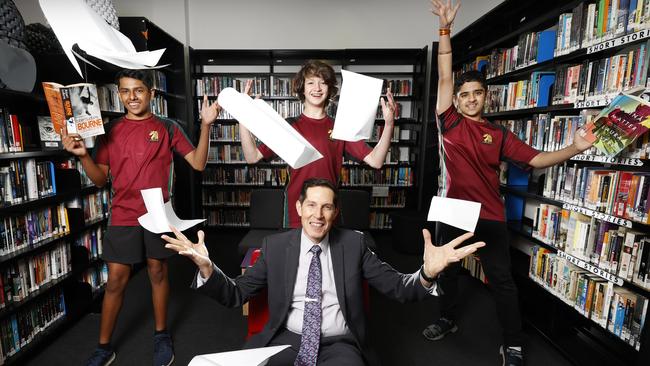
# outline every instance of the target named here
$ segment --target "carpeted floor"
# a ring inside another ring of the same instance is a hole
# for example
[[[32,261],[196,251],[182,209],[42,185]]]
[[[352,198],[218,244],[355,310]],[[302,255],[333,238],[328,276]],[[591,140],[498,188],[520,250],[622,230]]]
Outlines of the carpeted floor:
[[[424,302],[402,305],[371,291],[370,335],[372,343],[384,366],[416,365],[421,366],[446,365],[501,365],[498,353],[500,334],[493,303],[487,289],[475,279],[463,276],[461,280],[462,315],[459,321],[460,331],[440,341],[430,343],[421,336],[421,330],[437,316],[437,306],[435,298]],[[173,335],[176,358],[174,365],[187,365],[194,355],[240,349],[246,333],[246,318],[242,316],[241,309],[228,309],[190,290],[189,285],[194,274],[194,266],[188,259],[176,256],[170,260],[170,282],[172,291],[169,307],[169,328]],[[113,339],[117,352],[116,365],[150,365],[152,361],[153,343],[153,322],[150,290],[146,270],[142,270],[133,277],[129,285]],[[27,365],[82,365],[96,345],[99,329],[99,314],[88,314],[46,347],[27,361]],[[241,259],[237,254],[236,245],[243,232],[209,232],[207,239],[212,259],[231,277],[238,273]],[[528,330],[529,342],[526,352],[527,365],[561,366],[570,365],[556,350],[533,332]],[[389,236],[375,234],[380,257],[402,272],[413,272],[421,265],[421,256],[399,254],[392,249]]]

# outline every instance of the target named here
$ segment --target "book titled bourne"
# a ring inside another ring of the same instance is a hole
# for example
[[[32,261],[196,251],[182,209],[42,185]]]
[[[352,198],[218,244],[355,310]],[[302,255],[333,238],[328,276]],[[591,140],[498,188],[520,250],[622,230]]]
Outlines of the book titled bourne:
[[[594,144],[597,149],[609,157],[615,156],[638,137],[647,132],[650,127],[650,104],[646,101],[637,97],[625,94],[620,94],[589,123],[583,127],[586,134],[585,138]]]
[[[43,87],[55,131],[60,134],[63,127],[65,127],[68,134],[78,133],[84,139],[90,137],[103,134],[105,133],[102,120],[96,87],[94,84],[82,83],[65,86],[56,83],[48,82],[43,82]]]

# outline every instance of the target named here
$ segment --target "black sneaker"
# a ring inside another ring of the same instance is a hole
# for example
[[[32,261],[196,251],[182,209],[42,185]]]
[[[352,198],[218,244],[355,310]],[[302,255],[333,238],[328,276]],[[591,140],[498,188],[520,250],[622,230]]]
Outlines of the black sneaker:
[[[96,348],[92,355],[86,362],[85,366],[107,366],[113,363],[116,357],[116,353],[111,350],[107,350],[100,348]]]
[[[450,333],[455,333],[458,329],[457,325],[451,320],[444,318],[439,318],[436,322],[430,325],[424,329],[422,333],[425,338],[432,341],[440,340]]]
[[[505,348],[505,354],[504,351],[504,346],[500,346],[500,353],[502,357],[503,362],[502,366],[523,366],[524,364],[523,347],[509,347]]]
[[[172,341],[170,335],[167,333],[162,333],[154,336],[154,353],[153,366],[168,366],[172,364],[174,360],[174,355]]]

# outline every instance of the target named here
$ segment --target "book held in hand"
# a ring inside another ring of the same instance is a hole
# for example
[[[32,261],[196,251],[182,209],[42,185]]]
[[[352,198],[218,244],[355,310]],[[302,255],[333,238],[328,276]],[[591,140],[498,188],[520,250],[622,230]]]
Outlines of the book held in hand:
[[[65,86],[51,82],[43,82],[43,87],[55,132],[60,134],[64,126],[68,134],[78,133],[84,139],[90,137],[103,134],[105,133],[98,100],[97,90],[95,84],[82,83]]]
[[[640,98],[630,95],[624,94],[620,94],[590,122],[586,124],[583,128],[587,140],[593,143],[596,148],[607,156],[612,157],[616,155],[629,145],[638,137],[647,132],[650,127],[650,103]]]

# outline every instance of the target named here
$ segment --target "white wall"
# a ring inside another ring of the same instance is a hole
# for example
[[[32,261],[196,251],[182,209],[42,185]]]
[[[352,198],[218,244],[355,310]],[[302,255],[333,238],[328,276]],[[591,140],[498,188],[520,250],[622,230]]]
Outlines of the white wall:
[[[437,21],[429,11],[431,7],[428,0],[113,0],[119,16],[144,16],[179,40],[195,48],[218,49],[303,49],[380,48],[409,48],[422,47],[437,39]],[[459,31],[504,0],[463,0],[453,31]],[[37,0],[14,0],[27,24],[45,21]]]

